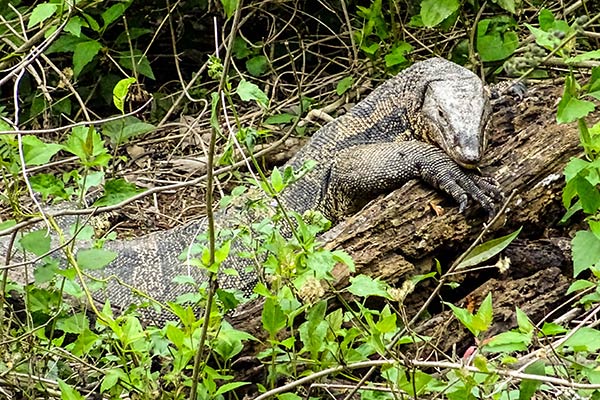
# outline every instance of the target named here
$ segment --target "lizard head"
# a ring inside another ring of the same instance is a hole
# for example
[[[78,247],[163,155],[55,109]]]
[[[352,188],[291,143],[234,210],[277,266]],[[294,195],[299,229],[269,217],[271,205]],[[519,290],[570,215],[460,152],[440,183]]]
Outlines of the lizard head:
[[[441,148],[454,160],[460,165],[466,168],[475,168],[480,161],[487,145],[486,127],[490,114],[489,97],[487,91],[482,82],[476,75],[464,68],[454,65],[458,71],[429,82],[425,89],[420,116],[425,129],[426,139]]]

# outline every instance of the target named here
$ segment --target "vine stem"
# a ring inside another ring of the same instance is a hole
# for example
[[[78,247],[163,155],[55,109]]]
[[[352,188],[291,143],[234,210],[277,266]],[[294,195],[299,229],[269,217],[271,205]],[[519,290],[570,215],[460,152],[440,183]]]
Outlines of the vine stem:
[[[223,62],[223,69],[216,95],[213,99],[213,109],[211,115],[211,123],[212,127],[207,160],[206,189],[206,199],[207,223],[209,247],[209,265],[213,265],[215,261],[215,226],[213,206],[213,191],[214,173],[213,169],[215,149],[218,130],[218,121],[217,116],[221,107],[221,103],[219,100],[220,95],[226,87],[228,71],[231,61],[231,55],[233,47],[233,43],[237,32],[243,4],[242,0],[240,0],[238,4],[235,12],[228,44],[226,48],[226,53]],[[217,286],[217,273],[211,272],[209,276],[209,285],[206,306],[204,311],[202,328],[197,350],[195,354],[192,376],[192,384],[190,392],[190,399],[193,400],[197,398],[197,390],[200,371],[201,361],[204,355],[204,346],[206,341],[211,311]],[[218,37],[217,24],[215,19],[214,23],[215,33],[215,42],[217,43]],[[218,58],[218,44],[216,45],[217,56]]]
[[[401,361],[393,359],[380,359],[376,360],[365,361],[333,367],[320,371],[314,373],[297,380],[264,393],[254,398],[254,400],[264,400],[275,395],[286,392],[294,388],[328,375],[341,372],[369,367],[373,368],[378,368],[386,366],[400,365],[409,368],[413,367],[426,368],[448,369],[459,370],[490,375],[496,374],[500,376],[512,377],[517,379],[524,380],[524,379],[577,389],[595,390],[600,388],[600,384],[591,384],[579,383],[566,379],[550,376],[538,375],[502,369],[492,369],[484,371],[474,366],[466,365],[459,363],[436,361],[421,361],[415,360],[405,361]]]

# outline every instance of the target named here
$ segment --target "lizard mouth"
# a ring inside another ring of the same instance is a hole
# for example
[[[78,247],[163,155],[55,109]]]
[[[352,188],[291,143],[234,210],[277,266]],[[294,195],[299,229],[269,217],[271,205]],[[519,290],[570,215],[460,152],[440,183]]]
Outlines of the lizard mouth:
[[[478,167],[478,163],[476,162],[466,162],[458,160],[455,160],[458,165],[466,169],[475,169]]]

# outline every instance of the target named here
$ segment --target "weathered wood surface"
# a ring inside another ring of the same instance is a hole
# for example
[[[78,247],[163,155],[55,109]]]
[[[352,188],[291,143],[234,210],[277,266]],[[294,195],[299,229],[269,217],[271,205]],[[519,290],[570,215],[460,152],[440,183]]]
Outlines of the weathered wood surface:
[[[563,169],[570,158],[581,154],[576,124],[558,125],[555,119],[556,106],[561,93],[558,87],[531,87],[523,101],[509,100],[497,105],[489,128],[491,133],[489,148],[481,169],[483,175],[495,177],[506,194],[516,191],[501,224],[492,228],[485,239],[501,236],[523,227],[520,238],[505,250],[505,256],[511,260],[511,268],[501,276],[496,268],[455,278],[462,283],[458,289],[442,291],[441,297],[456,304],[471,303],[476,309],[489,291],[493,292],[495,323],[491,333],[514,326],[513,316],[515,306],[519,306],[536,322],[541,320],[565,300],[564,294],[572,276],[567,231],[556,225],[564,212],[561,203],[561,191],[564,184]],[[399,286],[408,276],[434,271],[434,257],[446,268],[467,248],[481,231],[486,216],[479,210],[466,216],[459,214],[456,205],[450,199],[418,182],[410,182],[387,196],[375,200],[354,216],[346,220],[324,235],[328,247],[343,249],[353,257],[357,265],[357,273],[365,273]],[[443,338],[443,351],[458,343],[460,349],[472,344],[472,337],[437,303],[429,307],[431,316],[415,327],[418,331]],[[234,325],[257,334],[260,325],[260,306],[250,305],[233,318]],[[433,289],[434,282],[420,284],[404,304],[407,316],[411,318]],[[338,268],[336,288],[342,289],[347,283],[349,276],[345,268]]]

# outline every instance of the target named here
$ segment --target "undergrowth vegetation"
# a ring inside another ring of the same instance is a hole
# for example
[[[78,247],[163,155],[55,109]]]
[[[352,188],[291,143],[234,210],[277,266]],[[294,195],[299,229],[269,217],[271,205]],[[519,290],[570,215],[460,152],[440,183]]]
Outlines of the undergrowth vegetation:
[[[600,301],[600,160],[600,126],[591,119],[600,96],[600,10],[595,2],[446,0],[318,2],[268,1],[244,3],[240,0],[143,2],[138,0],[102,2],[0,0],[0,146],[3,261],[0,306],[0,398],[244,399],[360,398],[364,399],[437,398],[460,399],[600,398],[600,333],[593,323]],[[436,264],[428,274],[407,277],[400,289],[364,274],[355,274],[344,289],[334,287],[335,268],[354,270],[354,261],[343,251],[326,249],[316,237],[331,226],[318,212],[300,215],[278,207],[277,195],[304,172],[274,167],[296,149],[295,140],[309,133],[307,118],[342,112],[372,87],[418,60],[435,55],[445,57],[478,72],[486,81],[561,78],[565,88],[555,116],[558,123],[577,122],[584,154],[565,167],[564,224],[576,219],[572,243],[574,281],[570,289],[584,313],[576,324],[548,322],[538,325],[516,307],[514,329],[489,335],[495,312],[491,293],[479,305],[460,307],[439,298],[440,288],[459,285],[451,276],[495,257],[519,234],[519,230],[483,243],[464,244],[467,250],[450,265]],[[118,312],[97,297],[115,277],[100,278],[98,273],[118,256],[103,246],[108,242],[177,225],[206,213],[209,226],[189,252],[186,265],[203,270],[208,279],[198,283],[184,272],[176,280],[190,285],[190,293],[166,304],[156,300],[151,293],[132,288],[141,302]],[[427,317],[431,301],[448,310],[473,335],[473,344],[461,355],[435,352],[434,339],[414,333],[415,322]],[[222,263],[232,250],[234,235],[251,250],[239,255],[264,278],[251,297],[217,287],[217,274],[234,274]],[[260,216],[250,226],[214,227],[213,199],[223,209],[237,201]],[[231,325],[230,316],[249,300],[260,304],[258,327]],[[426,280],[430,295],[415,314],[407,316],[404,301]],[[168,314],[172,322],[155,325],[144,319],[144,308]],[[258,191],[267,194],[256,201],[245,194]]]

